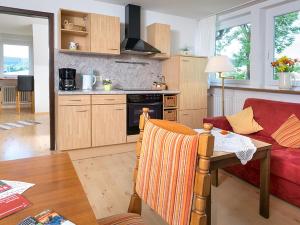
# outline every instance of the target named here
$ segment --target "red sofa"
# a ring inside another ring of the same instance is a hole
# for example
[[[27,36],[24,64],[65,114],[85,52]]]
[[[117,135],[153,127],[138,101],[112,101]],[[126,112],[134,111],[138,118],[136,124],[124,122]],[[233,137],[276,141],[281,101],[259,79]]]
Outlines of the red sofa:
[[[270,136],[274,132],[294,113],[300,119],[300,104],[249,98],[244,102],[244,109],[250,106],[253,108],[254,118],[265,130],[249,135],[249,137],[272,144],[271,159],[271,193],[276,196],[296,206],[300,207],[300,149],[292,149],[281,146]],[[239,165],[230,167],[225,169],[230,173],[256,186],[259,186],[259,161],[248,162],[245,166]],[[227,117],[216,117],[212,118],[205,118],[204,122],[212,123],[215,127],[227,130],[232,131],[232,128],[226,118]]]

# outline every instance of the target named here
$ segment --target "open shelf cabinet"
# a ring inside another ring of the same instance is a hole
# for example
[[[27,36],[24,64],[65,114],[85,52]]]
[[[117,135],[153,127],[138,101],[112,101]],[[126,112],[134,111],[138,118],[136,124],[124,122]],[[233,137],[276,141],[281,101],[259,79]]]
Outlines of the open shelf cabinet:
[[[60,50],[64,51],[83,52],[89,52],[90,50],[90,14],[88,13],[81,12],[62,9],[60,9],[59,18]],[[78,43],[78,49],[76,50],[69,50],[69,43],[72,42]]]

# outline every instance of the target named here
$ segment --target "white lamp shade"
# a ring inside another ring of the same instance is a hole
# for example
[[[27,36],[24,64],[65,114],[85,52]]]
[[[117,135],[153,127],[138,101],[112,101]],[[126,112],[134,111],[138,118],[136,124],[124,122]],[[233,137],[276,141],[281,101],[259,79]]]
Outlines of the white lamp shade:
[[[226,56],[218,55],[220,56],[214,56],[210,58],[206,67],[205,72],[209,73],[224,72],[230,72],[234,70],[234,68],[229,58]]]

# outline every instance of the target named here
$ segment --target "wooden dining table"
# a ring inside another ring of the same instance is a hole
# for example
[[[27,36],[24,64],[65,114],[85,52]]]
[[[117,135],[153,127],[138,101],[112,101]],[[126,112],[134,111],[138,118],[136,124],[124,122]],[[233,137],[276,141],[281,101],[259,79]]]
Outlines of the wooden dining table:
[[[259,214],[265,218],[269,218],[269,198],[270,192],[269,194],[270,184],[270,154],[272,145],[258,140],[252,139],[252,143],[256,146],[257,150],[253,157],[250,161],[256,160],[260,160],[260,191],[259,208]],[[235,153],[231,153],[219,151],[214,151],[213,157],[212,155],[211,159],[210,170],[212,174],[212,185],[218,186],[218,170],[226,167],[236,165],[240,165],[241,161],[237,157]],[[211,225],[211,218],[213,215],[211,212],[211,195],[208,197],[206,210],[207,216],[207,225]]]
[[[25,218],[29,216],[34,216],[47,209],[55,211],[77,225],[97,225],[96,218],[89,203],[78,177],[71,161],[67,153],[61,153],[48,156],[36,157],[32,158],[0,162],[0,180],[22,181],[36,184],[23,194],[31,203],[31,206],[25,209],[0,220],[0,225],[16,225]]]

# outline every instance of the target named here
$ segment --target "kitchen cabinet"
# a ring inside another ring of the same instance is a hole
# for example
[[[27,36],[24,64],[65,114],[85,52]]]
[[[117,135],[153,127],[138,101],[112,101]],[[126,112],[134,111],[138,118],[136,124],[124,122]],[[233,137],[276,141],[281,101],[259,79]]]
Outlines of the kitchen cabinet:
[[[115,104],[126,104],[126,95],[93,95],[92,98],[92,104],[108,105]]]
[[[60,105],[58,108],[57,129],[57,149],[62,150],[69,150],[83,148],[87,148],[91,147],[91,105]]]
[[[180,72],[179,87],[181,92],[179,101],[181,110],[192,109],[198,109],[207,108],[207,98],[208,78],[207,73],[204,72],[207,61],[205,59],[189,57],[180,57],[180,68],[179,74]]]
[[[147,27],[147,42],[153,46],[154,47],[161,51],[161,53],[159,54],[155,54],[151,57],[155,58],[166,59],[170,57],[171,43],[171,29],[170,25],[157,23],[155,23],[148,26]]]
[[[198,110],[180,110],[179,113],[179,119],[180,123],[181,123],[194,129],[201,128],[203,125],[203,117],[204,119],[207,115],[207,110],[205,109],[202,109]]]
[[[97,14],[91,14],[91,52],[105,54],[115,54],[119,55],[120,53],[120,21],[119,17],[109,16]]]
[[[95,147],[100,146],[117,144],[126,143],[126,104],[116,104],[112,105],[92,105],[92,146]]]
[[[87,148],[109,145],[120,144],[126,143],[127,139],[126,130],[126,95],[56,95],[56,128],[57,150],[69,150]]]
[[[92,53],[112,55],[120,55],[120,18],[118,17],[104,15],[98,14],[94,14],[82,12],[63,9],[60,9],[59,17],[58,21],[59,27],[59,44],[61,52],[76,53]],[[77,49],[70,50],[69,47],[70,42],[77,43]],[[64,24],[67,23],[68,25]]]
[[[179,122],[193,128],[201,128],[203,118],[206,117],[207,111],[207,99],[208,77],[204,71],[207,63],[207,58],[203,57],[184,56],[179,55],[173,56],[169,59],[163,62],[163,75],[165,76],[167,85],[171,89],[178,90],[180,91],[179,98]]]
[[[61,51],[84,52],[90,52],[90,17],[89,13],[68,10],[64,9],[60,9],[58,21],[59,27],[59,45]],[[77,43],[77,50],[69,50],[70,41]]]

